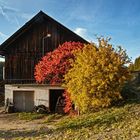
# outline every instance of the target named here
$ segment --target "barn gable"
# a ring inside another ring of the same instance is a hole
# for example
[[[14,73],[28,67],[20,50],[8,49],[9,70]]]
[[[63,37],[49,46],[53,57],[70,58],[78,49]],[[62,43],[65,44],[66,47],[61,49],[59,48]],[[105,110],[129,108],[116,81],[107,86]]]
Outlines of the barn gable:
[[[67,41],[79,41],[84,43],[88,42],[73,32],[47,15],[41,11],[22,27],[8,39],[0,46],[0,54],[5,56],[5,77],[6,83],[17,84],[26,83],[30,84],[31,83],[35,83],[34,76],[34,67],[45,53],[54,50],[58,45],[63,43]]]

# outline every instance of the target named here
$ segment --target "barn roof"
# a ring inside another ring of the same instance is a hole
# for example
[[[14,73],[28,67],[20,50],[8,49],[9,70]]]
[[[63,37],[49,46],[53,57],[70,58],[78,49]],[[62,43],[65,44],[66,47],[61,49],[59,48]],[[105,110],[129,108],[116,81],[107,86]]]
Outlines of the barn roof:
[[[41,11],[30,20],[26,23],[18,30],[4,42],[0,45],[0,53],[2,54],[3,49],[6,47],[7,47],[14,41],[18,38],[25,32],[31,28],[29,27],[33,27],[31,26],[35,24],[34,23],[40,19],[40,17],[43,17],[52,21],[53,22],[54,22],[62,27],[72,33],[76,36],[80,38],[84,41],[88,43],[88,41],[87,41],[72,31],[60,23],[58,22],[57,21],[46,14],[43,12]]]

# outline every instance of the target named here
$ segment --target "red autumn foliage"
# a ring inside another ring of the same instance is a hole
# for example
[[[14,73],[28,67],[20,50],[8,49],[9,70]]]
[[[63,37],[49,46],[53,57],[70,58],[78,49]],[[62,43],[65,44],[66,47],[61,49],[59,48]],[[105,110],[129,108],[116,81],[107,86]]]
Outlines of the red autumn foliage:
[[[65,103],[64,112],[66,113],[70,113],[70,112],[72,108],[72,102],[70,98],[69,93],[65,90],[64,94],[63,92],[63,97],[65,97]]]
[[[59,47],[52,52],[46,53],[46,54],[42,59],[35,67],[35,73],[34,73],[36,81],[39,83],[48,82],[46,83],[53,84],[61,84],[63,79],[64,74],[71,68],[69,59],[74,59],[74,57],[73,52],[79,49],[82,49],[84,45],[82,43],[78,42],[65,42],[64,44],[60,45],[59,46]]]
[[[46,53],[46,54],[42,59],[35,67],[35,73],[34,73],[36,81],[39,83],[48,82],[46,83],[53,84],[61,84],[64,77],[63,77],[70,68],[71,67],[69,59],[74,59],[74,54],[72,53],[78,50],[83,48],[84,46],[85,45],[79,42],[65,42],[64,44],[60,45],[59,46],[59,47],[52,52]],[[64,110],[65,113],[70,113],[72,107],[72,103],[70,99],[69,94],[65,91],[63,95],[65,98],[65,102],[66,104]]]

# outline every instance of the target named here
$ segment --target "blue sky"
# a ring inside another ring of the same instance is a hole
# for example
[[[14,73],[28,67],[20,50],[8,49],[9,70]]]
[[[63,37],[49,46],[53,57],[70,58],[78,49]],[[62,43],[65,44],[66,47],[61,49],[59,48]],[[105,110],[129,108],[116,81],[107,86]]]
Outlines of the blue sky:
[[[111,43],[115,45],[121,45],[125,49],[126,49],[129,55],[133,60],[140,55],[140,0],[0,0],[0,44],[9,37],[32,17],[36,14],[41,10],[78,34],[90,41],[96,41],[95,33],[99,36],[112,37]]]

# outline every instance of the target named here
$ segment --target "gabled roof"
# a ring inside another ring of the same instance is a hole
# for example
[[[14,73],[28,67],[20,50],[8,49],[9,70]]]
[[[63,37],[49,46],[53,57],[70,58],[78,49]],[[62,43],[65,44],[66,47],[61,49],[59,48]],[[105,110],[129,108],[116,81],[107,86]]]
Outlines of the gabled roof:
[[[69,29],[67,28],[63,25],[52,18],[43,12],[41,11],[36,15],[24,25],[17,31],[4,42],[0,45],[0,51],[4,50],[2,49],[8,46],[19,37],[25,32],[35,23],[37,23],[35,22],[41,18],[39,17],[43,17],[52,21],[59,25],[70,32],[71,32],[83,40],[88,43],[88,41],[87,41],[78,35],[73,32]]]

